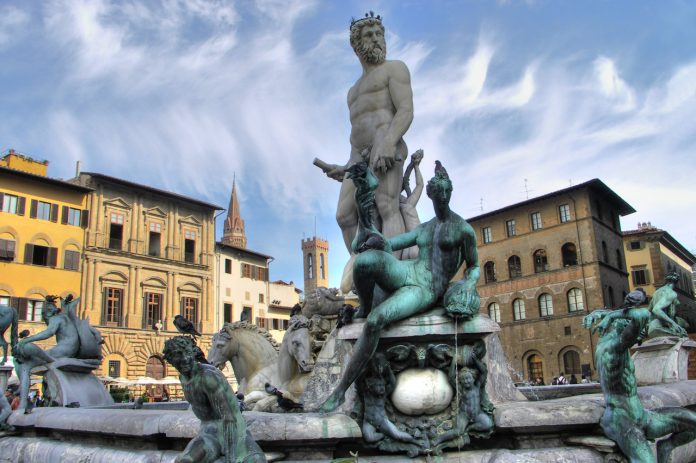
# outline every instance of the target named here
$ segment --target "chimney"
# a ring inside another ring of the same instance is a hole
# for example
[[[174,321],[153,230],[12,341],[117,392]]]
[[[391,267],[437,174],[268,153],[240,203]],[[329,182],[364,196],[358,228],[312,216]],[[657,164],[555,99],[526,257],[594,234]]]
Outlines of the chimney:
[[[76,178],[79,177],[80,171],[80,160],[76,161],[76,167],[75,176]]]

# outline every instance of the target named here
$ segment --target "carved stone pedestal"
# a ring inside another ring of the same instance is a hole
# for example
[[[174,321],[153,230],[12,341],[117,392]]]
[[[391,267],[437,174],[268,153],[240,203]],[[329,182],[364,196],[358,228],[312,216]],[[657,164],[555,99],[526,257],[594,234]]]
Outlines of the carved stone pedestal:
[[[63,406],[78,403],[80,407],[87,407],[111,405],[115,402],[104,386],[92,372],[99,367],[99,361],[94,361],[71,359],[64,358],[47,365],[38,367],[32,370],[32,374],[43,375],[45,384],[44,397],[48,404]]]
[[[635,374],[638,385],[650,385],[688,380],[688,362],[689,352],[696,347],[696,342],[688,338],[681,338],[670,336],[664,336],[647,340],[640,346],[634,347],[632,356],[635,366]]]
[[[465,447],[471,439],[488,437],[493,432],[492,404],[508,400],[525,400],[515,389],[509,376],[497,333],[499,326],[488,317],[479,315],[468,321],[455,321],[440,307],[391,325],[382,332],[379,345],[367,371],[346,393],[346,401],[339,410],[363,422],[363,435],[366,445],[385,451],[407,452],[411,455],[434,452],[446,447]],[[362,335],[365,319],[358,319],[330,335],[316,361],[314,371],[302,399],[306,408],[311,409],[321,404],[336,385],[350,359],[355,341]]]

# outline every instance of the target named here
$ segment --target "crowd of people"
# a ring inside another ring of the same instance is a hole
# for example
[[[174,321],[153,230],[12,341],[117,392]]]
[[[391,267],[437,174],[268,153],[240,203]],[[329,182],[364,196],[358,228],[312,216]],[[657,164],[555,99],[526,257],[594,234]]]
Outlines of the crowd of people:
[[[11,408],[13,411],[18,409],[20,405],[20,396],[19,387],[16,385],[11,385],[6,388],[5,394],[5,398],[10,404]],[[44,401],[39,391],[37,390],[32,390],[29,394],[29,409],[36,407],[40,407],[44,406]]]
[[[551,385],[559,385],[578,384],[577,376],[575,374],[571,374],[569,379],[566,377],[562,371],[559,376],[553,377]],[[533,386],[543,386],[545,385],[544,381],[542,377],[537,377],[532,383]],[[592,382],[588,375],[582,375],[581,379],[579,382],[581,384],[587,384]]]

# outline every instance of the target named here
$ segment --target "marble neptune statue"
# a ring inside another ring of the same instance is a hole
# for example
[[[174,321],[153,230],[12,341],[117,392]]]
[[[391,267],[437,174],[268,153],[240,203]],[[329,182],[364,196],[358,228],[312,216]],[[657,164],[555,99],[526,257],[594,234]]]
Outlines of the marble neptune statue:
[[[362,75],[348,92],[347,100],[349,109],[351,126],[350,142],[351,148],[349,161],[344,165],[327,164],[315,159],[315,164],[322,168],[330,178],[342,181],[336,216],[345,244],[349,251],[358,227],[358,210],[354,200],[355,188],[353,182],[343,181],[349,167],[366,159],[379,178],[379,185],[375,193],[377,213],[377,228],[388,238],[405,232],[404,219],[400,210],[400,195],[405,161],[408,155],[407,148],[403,138],[413,119],[413,100],[409,70],[401,60],[386,60],[385,30],[380,17],[371,14],[350,24],[350,42],[362,66]]]
[[[432,307],[442,297],[446,306],[456,306],[457,315],[472,316],[479,312],[480,299],[476,290],[476,283],[480,275],[475,232],[467,222],[449,208],[453,184],[444,168],[436,161],[436,174],[427,184],[426,193],[433,203],[435,217],[410,231],[387,239],[377,231],[371,222],[375,186],[376,181],[370,169],[359,164],[351,167],[350,173],[357,188],[356,201],[359,205],[360,227],[352,248],[359,253],[354,263],[353,276],[357,293],[359,297],[362,315],[367,317],[363,330],[354,347],[353,354],[337,386],[321,407],[321,411],[332,411],[342,404],[346,390],[366,369],[377,348],[382,330],[390,324],[422,312]],[[413,260],[398,260],[391,252],[413,246],[418,246],[418,258]],[[449,282],[463,264],[467,266],[463,279],[449,287]],[[376,285],[388,296],[373,308],[374,295]],[[458,299],[454,305],[452,298]]]

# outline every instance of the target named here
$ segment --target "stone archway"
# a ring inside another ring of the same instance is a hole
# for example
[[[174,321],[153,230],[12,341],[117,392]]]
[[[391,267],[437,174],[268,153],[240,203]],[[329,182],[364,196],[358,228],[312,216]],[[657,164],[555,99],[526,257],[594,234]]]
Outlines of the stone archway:
[[[166,375],[166,365],[163,359],[157,355],[151,355],[146,362],[146,376],[156,379],[163,379]],[[149,396],[156,400],[162,399],[164,391],[164,385],[151,385],[146,388]]]

